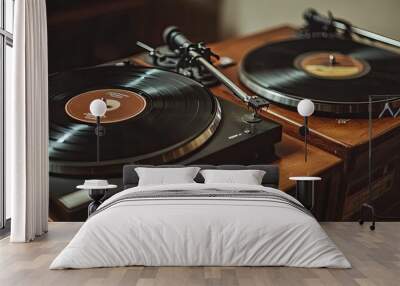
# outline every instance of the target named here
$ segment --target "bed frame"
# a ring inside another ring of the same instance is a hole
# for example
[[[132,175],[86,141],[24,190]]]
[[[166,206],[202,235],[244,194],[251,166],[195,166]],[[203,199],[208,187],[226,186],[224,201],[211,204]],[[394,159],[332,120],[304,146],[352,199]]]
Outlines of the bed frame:
[[[279,167],[276,165],[247,165],[249,166],[241,165],[188,165],[199,167],[202,169],[212,169],[235,170],[241,170],[252,169],[263,170],[267,171],[262,180],[262,185],[268,187],[278,188],[279,184]],[[138,185],[139,177],[135,170],[136,167],[156,167],[167,168],[186,167],[183,165],[161,165],[157,166],[151,165],[125,165],[123,169],[123,185],[124,189],[134,187]],[[204,182],[204,179],[200,173],[199,173],[195,179],[196,182],[200,183]]]

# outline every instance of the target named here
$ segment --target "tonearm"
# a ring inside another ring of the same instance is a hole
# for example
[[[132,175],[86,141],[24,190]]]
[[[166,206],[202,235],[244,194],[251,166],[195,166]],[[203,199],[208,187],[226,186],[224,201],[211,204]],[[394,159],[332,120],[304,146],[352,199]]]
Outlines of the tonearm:
[[[218,56],[202,43],[193,43],[184,36],[177,27],[172,26],[165,29],[163,36],[165,42],[172,51],[176,52],[176,54],[180,55],[180,60],[178,66],[200,65],[209,71],[238,98],[246,104],[253,112],[252,116],[246,119],[246,121],[252,123],[260,121],[258,114],[259,110],[264,107],[268,107],[269,103],[268,101],[262,98],[254,96],[250,96],[239,87],[215,67],[212,63],[211,58],[218,58]],[[154,49],[144,47],[142,43],[138,42],[138,45],[146,49],[151,53],[157,53]]]
[[[318,32],[335,33],[339,31],[343,32],[345,36],[351,37],[352,34],[364,38],[374,41],[380,42],[400,49],[400,41],[360,28],[352,25],[348,22],[344,20],[333,17],[332,13],[329,12],[328,16],[320,15],[315,9],[309,9],[305,11],[303,16],[307,24],[306,29],[311,32]]]

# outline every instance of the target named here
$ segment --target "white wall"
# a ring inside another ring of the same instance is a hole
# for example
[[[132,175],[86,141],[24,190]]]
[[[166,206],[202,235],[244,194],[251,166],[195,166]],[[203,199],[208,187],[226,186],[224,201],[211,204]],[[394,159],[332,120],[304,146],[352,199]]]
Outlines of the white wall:
[[[221,34],[223,38],[255,32],[270,27],[286,23],[298,25],[303,25],[302,13],[308,8],[314,8],[319,12],[325,14],[329,10],[333,12],[334,16],[345,19],[354,25],[363,28],[395,38],[400,40],[400,0],[336,0],[334,1],[322,0],[222,0]]]

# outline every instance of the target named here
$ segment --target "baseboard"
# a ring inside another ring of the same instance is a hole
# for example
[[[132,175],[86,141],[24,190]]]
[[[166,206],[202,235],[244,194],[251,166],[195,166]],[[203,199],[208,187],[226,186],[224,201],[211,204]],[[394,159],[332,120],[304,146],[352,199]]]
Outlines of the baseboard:
[[[1,228],[0,231],[0,239],[2,239],[8,236],[9,236],[10,232],[11,224],[11,220],[10,218],[6,220],[4,228]]]

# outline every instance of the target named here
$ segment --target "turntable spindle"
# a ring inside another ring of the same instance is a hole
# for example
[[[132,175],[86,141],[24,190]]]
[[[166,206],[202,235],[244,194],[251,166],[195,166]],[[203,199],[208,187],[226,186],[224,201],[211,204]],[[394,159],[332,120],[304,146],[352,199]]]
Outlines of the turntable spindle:
[[[329,56],[329,62],[331,66],[335,65],[337,63],[335,55],[331,54]]]

